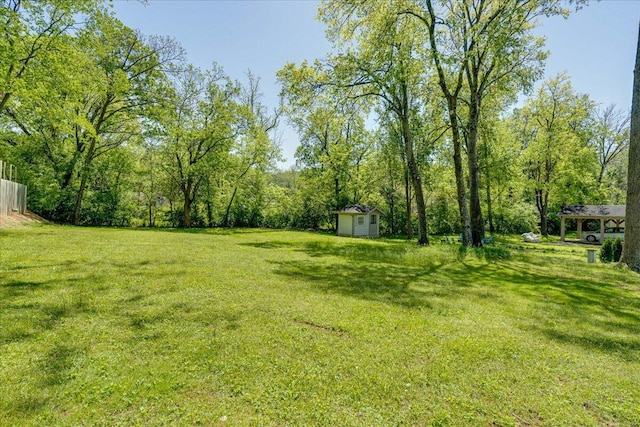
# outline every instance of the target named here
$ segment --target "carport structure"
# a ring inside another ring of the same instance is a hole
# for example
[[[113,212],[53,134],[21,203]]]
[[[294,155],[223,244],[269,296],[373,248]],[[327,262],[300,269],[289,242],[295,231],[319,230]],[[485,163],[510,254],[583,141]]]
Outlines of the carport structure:
[[[605,225],[615,228],[624,228],[624,223],[626,215],[626,205],[574,205],[564,207],[559,213],[561,220],[561,241],[565,241],[566,219],[577,219],[577,238],[581,240],[582,228],[584,221],[589,220],[597,220],[600,224],[600,236],[599,241],[602,243],[604,236]]]

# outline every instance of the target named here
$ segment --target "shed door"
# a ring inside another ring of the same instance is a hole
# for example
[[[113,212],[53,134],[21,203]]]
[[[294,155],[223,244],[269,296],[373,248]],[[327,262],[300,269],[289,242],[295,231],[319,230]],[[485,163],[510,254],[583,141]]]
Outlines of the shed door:
[[[369,227],[367,220],[368,219],[366,215],[356,215],[355,218],[354,236],[366,236],[368,235]]]
[[[370,213],[369,228],[369,236],[372,237],[378,237],[379,235],[379,216],[374,213],[372,213],[371,215]]]

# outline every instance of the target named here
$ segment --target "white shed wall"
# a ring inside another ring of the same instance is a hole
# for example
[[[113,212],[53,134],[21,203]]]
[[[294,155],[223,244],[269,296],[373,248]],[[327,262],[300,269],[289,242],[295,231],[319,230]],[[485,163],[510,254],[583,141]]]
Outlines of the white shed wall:
[[[352,215],[340,214],[338,216],[338,234],[346,236],[352,236],[352,230],[354,218]]]

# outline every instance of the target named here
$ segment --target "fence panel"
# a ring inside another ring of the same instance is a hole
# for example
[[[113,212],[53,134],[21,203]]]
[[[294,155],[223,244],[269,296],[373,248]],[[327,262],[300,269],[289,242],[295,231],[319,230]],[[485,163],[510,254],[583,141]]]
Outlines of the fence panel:
[[[3,179],[0,178],[0,216],[7,216],[17,214],[24,214],[26,210],[27,188],[25,185]]]

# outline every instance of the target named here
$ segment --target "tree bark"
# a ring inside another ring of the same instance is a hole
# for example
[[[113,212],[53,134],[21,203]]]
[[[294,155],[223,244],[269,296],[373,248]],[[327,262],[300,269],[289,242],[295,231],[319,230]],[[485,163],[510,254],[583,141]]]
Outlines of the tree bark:
[[[230,210],[235,199],[235,197],[237,193],[237,187],[235,187],[230,200],[227,206],[225,213],[224,219],[223,221],[224,227],[229,227],[229,224]]]
[[[76,201],[74,211],[73,219],[72,221],[73,225],[79,225],[80,219],[80,215],[82,202],[87,181],[87,177],[88,171],[83,171],[81,179],[80,186],[76,195]]]
[[[76,201],[74,210],[73,221],[73,225],[78,225],[80,221],[80,216],[82,203],[86,186],[90,171],[90,168],[94,157],[96,145],[95,137],[93,137],[90,144],[81,173],[81,179],[80,186],[76,195]]]
[[[469,178],[469,193],[471,236],[471,246],[478,247],[482,247],[482,238],[484,235],[484,223],[481,210],[479,184],[479,172],[477,152],[478,126],[480,115],[479,101],[476,96],[472,95],[472,101],[470,105],[470,110],[469,123],[467,127],[468,132],[467,147]]]
[[[191,228],[191,210],[192,200],[191,195],[192,183],[189,181],[183,190],[184,199],[183,208],[183,214],[182,227],[187,228]]]
[[[405,166],[404,176],[405,180],[405,191],[406,213],[406,229],[407,239],[411,240],[413,237],[412,218],[411,209],[411,203],[412,199],[411,192],[411,187],[408,168]]]
[[[492,209],[491,192],[491,173],[489,162],[489,153],[488,144],[486,140],[484,145],[485,165],[485,170],[486,190],[487,218],[489,227],[489,231],[493,234],[495,231],[493,221]]]
[[[548,191],[540,190],[536,190],[536,204],[539,214],[540,218],[540,222],[541,234],[546,237],[548,236]]]
[[[448,97],[449,116],[452,134],[452,140],[454,148],[454,167],[456,183],[457,197],[462,238],[463,245],[468,245],[472,242],[470,218],[469,211],[467,205],[466,189],[463,166],[462,155],[460,131],[457,116],[457,109],[456,100]]]
[[[393,172],[389,166],[389,174],[390,188],[386,192],[387,199],[387,203],[389,207],[389,227],[392,235],[396,234],[395,206],[395,184],[393,174]]]
[[[212,205],[210,200],[207,200],[206,202],[207,216],[207,224],[209,228],[212,228],[214,226],[213,219],[213,212]]]
[[[640,272],[640,27],[639,32],[635,63],[630,128],[629,156],[628,161],[628,177],[626,207],[625,232],[625,242],[621,259],[621,263],[627,264],[633,271]]]
[[[5,105],[6,105],[10,97],[11,93],[9,92],[4,92],[0,101],[0,113],[1,115],[4,109],[5,109]]]
[[[426,208],[424,200],[421,177],[415,159],[413,148],[413,143],[411,131],[407,115],[401,119],[402,123],[403,138],[405,143],[405,149],[407,157],[407,165],[415,195],[417,208],[418,220],[418,245],[429,245],[428,232],[426,217]]]

